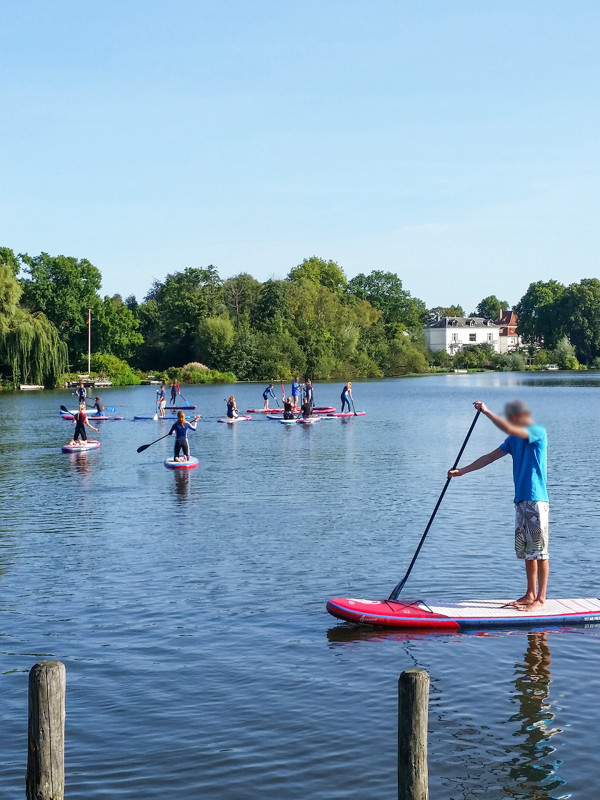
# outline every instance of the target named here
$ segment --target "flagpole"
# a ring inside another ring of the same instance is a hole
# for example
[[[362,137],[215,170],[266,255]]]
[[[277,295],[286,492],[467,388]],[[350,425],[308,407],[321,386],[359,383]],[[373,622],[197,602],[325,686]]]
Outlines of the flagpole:
[[[91,374],[91,307],[88,311],[88,378]]]

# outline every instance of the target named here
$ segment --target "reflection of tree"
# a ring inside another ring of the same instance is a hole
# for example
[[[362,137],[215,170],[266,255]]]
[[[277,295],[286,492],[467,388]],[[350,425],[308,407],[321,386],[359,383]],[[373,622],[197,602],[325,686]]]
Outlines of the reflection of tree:
[[[505,795],[530,800],[552,800],[554,790],[563,785],[564,781],[556,773],[555,749],[551,738],[562,731],[550,726],[555,717],[549,699],[551,679],[551,655],[546,632],[537,631],[528,633],[528,646],[522,663],[515,663],[515,701],[520,709],[510,720],[520,723],[520,728],[513,736],[521,740],[510,763],[509,775],[512,784],[504,789]]]

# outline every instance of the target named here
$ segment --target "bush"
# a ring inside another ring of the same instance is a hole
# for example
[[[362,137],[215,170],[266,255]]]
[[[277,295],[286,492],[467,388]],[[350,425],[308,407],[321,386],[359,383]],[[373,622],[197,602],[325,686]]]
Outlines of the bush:
[[[429,353],[429,362],[432,367],[437,367],[445,369],[451,368],[453,364],[453,357],[445,350],[437,350]]]
[[[167,370],[167,381],[176,380],[183,384],[235,383],[238,380],[233,372],[220,372],[216,370],[211,370],[196,362],[192,362],[182,367],[172,367]],[[200,369],[195,368],[200,366]]]
[[[454,366],[463,369],[479,369],[493,364],[494,352],[490,345],[486,344],[480,345],[465,345],[458,351],[454,357]]]
[[[575,355],[575,350],[566,336],[558,343],[556,348],[552,351],[550,351],[549,355],[554,363],[558,365],[560,369],[569,370],[575,370],[579,369],[579,363]]]
[[[141,383],[140,377],[131,368],[128,363],[112,355],[96,353],[91,355],[91,368],[102,377],[106,376],[115,386],[137,385]]]
[[[525,371],[526,365],[525,358],[521,352],[504,353],[498,360],[499,368],[503,371]]]

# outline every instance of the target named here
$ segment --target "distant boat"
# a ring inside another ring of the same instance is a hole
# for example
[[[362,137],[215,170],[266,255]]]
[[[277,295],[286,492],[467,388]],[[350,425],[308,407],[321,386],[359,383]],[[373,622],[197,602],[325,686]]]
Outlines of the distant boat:
[[[42,385],[35,385],[19,384],[19,389],[23,391],[45,390],[43,389],[46,388]]]

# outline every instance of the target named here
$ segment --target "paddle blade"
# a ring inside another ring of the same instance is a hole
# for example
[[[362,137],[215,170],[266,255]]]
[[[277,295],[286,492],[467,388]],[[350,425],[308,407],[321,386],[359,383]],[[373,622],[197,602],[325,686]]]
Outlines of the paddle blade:
[[[145,444],[137,448],[137,453],[140,453],[144,451],[152,445],[150,444]]]
[[[60,405],[60,409],[65,412],[68,413],[69,413],[69,409],[65,406],[64,405]]]

